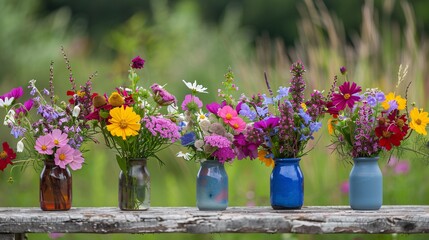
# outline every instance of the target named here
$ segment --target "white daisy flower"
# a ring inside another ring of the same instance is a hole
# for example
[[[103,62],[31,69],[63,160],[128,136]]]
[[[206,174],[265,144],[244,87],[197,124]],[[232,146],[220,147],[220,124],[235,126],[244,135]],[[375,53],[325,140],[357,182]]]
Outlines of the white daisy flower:
[[[14,97],[10,97],[12,98],[5,97],[4,100],[0,98],[0,107],[9,107],[12,103],[14,99]]]
[[[196,113],[197,118],[198,122],[200,122],[204,120],[208,120],[208,118],[205,113],[204,114],[202,110],[200,110],[200,111]]]
[[[188,161],[191,159],[192,155],[189,153],[184,153],[181,151],[177,153],[176,156],[177,157],[181,157]]]
[[[194,83],[188,82],[187,82],[184,80],[182,80],[188,88],[195,92],[205,93],[209,93],[206,90],[208,89],[206,88],[205,87],[201,85],[197,85],[197,83],[195,80]]]
[[[170,104],[172,105],[168,105],[167,110],[168,113],[172,115],[177,114],[178,112],[178,107],[174,104]]]

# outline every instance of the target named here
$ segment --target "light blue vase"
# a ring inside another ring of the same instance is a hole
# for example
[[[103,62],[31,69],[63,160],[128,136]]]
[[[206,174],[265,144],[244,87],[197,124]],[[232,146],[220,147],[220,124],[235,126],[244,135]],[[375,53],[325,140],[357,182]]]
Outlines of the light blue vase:
[[[300,158],[284,158],[282,159],[275,159],[275,166],[271,174],[270,181],[270,195],[271,205],[273,209],[299,209],[302,207],[304,199],[304,177],[300,168],[299,164]]]
[[[206,211],[218,211],[225,210],[228,205],[228,177],[223,164],[216,160],[207,160],[202,162],[197,176],[197,187],[196,191],[197,199],[197,206],[199,210]]]
[[[354,165],[350,173],[349,181],[350,183],[349,200],[351,208],[355,210],[377,210],[381,208],[382,204],[383,193],[382,186],[382,174],[378,164],[378,156],[373,158],[353,158]]]

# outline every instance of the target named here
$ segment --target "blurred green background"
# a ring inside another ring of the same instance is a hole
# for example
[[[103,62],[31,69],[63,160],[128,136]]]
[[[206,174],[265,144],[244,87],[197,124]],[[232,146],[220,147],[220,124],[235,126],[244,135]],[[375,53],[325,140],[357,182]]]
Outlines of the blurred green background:
[[[126,81],[128,65],[133,56],[141,55],[146,61],[141,84],[148,86],[155,82],[168,84],[179,99],[183,99],[186,89],[181,80],[197,81],[209,88],[210,94],[204,96],[205,103],[213,101],[227,68],[232,67],[241,91],[248,95],[265,89],[262,72],[266,71],[274,87],[288,84],[290,78],[289,69],[292,62],[301,59],[306,66],[308,89],[328,90],[331,82],[341,66],[347,66],[350,79],[365,87],[378,87],[385,91],[393,91],[397,80],[397,72],[400,64],[409,65],[407,81],[412,81],[408,100],[417,102],[419,107],[429,108],[426,92],[429,90],[428,72],[429,42],[426,34],[429,30],[429,2],[424,0],[401,1],[279,0],[256,1],[198,0],[158,0],[150,1],[128,0],[116,1],[94,0],[90,1],[42,0],[0,0],[0,89],[4,92],[19,85],[25,87],[30,79],[37,79],[39,88],[48,85],[50,60],[55,62],[55,92],[66,100],[65,92],[68,88],[68,75],[60,50],[61,45],[66,48],[77,82],[83,84],[94,71],[98,73],[93,83],[94,90],[100,93],[111,92],[115,86]],[[318,147],[302,159],[301,165],[305,178],[305,205],[348,205],[346,182],[351,166],[338,160],[328,147],[330,143],[325,126],[316,137]],[[119,168],[113,154],[102,145],[89,144],[84,168],[73,173],[73,207],[116,206]],[[199,166],[174,157],[180,146],[174,146],[159,155],[168,164],[160,169],[155,160],[149,163],[152,180],[151,206],[195,206],[195,179]],[[427,162],[404,157],[395,163],[387,164],[386,159],[380,162],[384,175],[384,204],[426,205],[429,201],[428,170]],[[229,177],[229,206],[269,206],[269,175],[271,171],[258,161],[241,160],[226,166]],[[352,235],[224,234],[194,235],[188,234],[104,235],[65,234],[61,239],[185,239],[406,239],[428,239],[422,235]],[[38,207],[38,172],[28,168],[25,172],[14,171],[14,184],[7,183],[9,176],[8,169],[0,175],[0,207]],[[3,140],[13,141],[4,126],[0,131]],[[29,234],[30,239],[48,239],[47,234]],[[404,90],[399,88],[398,93],[404,94]]]

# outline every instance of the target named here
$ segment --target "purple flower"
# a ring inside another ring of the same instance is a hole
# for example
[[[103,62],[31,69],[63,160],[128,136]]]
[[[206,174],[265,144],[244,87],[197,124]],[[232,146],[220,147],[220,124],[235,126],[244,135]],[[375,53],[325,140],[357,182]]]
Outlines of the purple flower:
[[[50,93],[45,87],[43,90],[43,94],[48,95],[50,95]]]
[[[217,115],[218,110],[222,107],[221,106],[219,103],[215,102],[211,103],[206,105],[206,109],[210,112],[216,115]]]
[[[149,116],[151,117],[146,117],[141,120],[143,124],[144,123],[147,130],[152,133],[153,136],[168,139],[173,143],[179,139],[180,138],[179,129],[177,125],[170,120],[162,117]]]
[[[410,166],[408,162],[406,161],[399,161],[396,165],[394,169],[394,170],[396,174],[407,174],[409,172],[410,168]]]
[[[387,113],[393,112],[392,111],[397,109],[398,108],[398,104],[396,100],[393,100],[389,101],[389,109],[387,111]]]
[[[189,146],[194,144],[196,140],[196,134],[194,132],[190,132],[185,134],[180,138],[181,142],[181,145],[184,146]]]
[[[368,96],[367,101],[368,104],[372,107],[376,106],[377,102],[377,99],[376,98],[372,96]]]
[[[346,108],[347,105],[351,110],[355,102],[361,100],[357,93],[361,92],[361,87],[359,86],[354,82],[350,83],[351,82],[344,82],[339,88],[340,92],[338,93],[333,93],[331,101],[332,99],[333,104],[338,110],[342,110]]]
[[[144,67],[145,60],[143,59],[139,56],[135,57],[133,60],[132,58],[132,63],[131,67],[134,69],[140,69]]]
[[[385,101],[385,94],[382,92],[378,92],[375,94],[375,98],[376,98],[378,102],[382,102]]]
[[[273,128],[277,126],[279,124],[280,118],[276,117],[270,117],[270,118],[260,121],[254,123],[254,127],[257,128],[264,130],[269,128]]]
[[[347,70],[345,66],[342,66],[340,69],[341,74],[344,75],[346,74]]]
[[[237,153],[237,156],[238,160],[245,159],[243,158],[250,157],[250,159],[254,159],[258,157],[258,151],[257,151],[259,144],[247,141],[246,137],[241,133],[239,134],[234,136],[234,140],[233,144],[235,145]]]
[[[223,148],[229,148],[231,144],[231,143],[226,137],[217,135],[213,135],[209,136],[205,136],[204,138],[204,142],[210,146],[212,147]]]
[[[20,126],[12,126],[11,133],[10,131],[11,135],[12,135],[16,138],[23,137],[26,131],[26,129]]]
[[[235,158],[235,154],[233,150],[229,147],[224,147],[226,148],[220,148],[213,152],[211,156],[216,158],[221,163],[223,163],[227,161],[230,161]]]
[[[33,99],[30,99],[26,101],[23,105],[24,106],[21,106],[17,109],[15,111],[16,115],[18,115],[18,117],[20,113],[26,114],[29,110],[30,111],[34,104],[34,103]]]
[[[186,94],[184,101],[183,101],[181,106],[183,111],[187,110],[192,109],[190,110],[195,110],[195,111],[201,108],[203,105],[202,101],[197,97],[190,94],[188,94],[187,96]]]
[[[156,103],[157,103],[161,106],[166,106],[176,103],[176,98],[171,94],[159,85],[155,83],[151,87],[152,90],[154,95],[153,97]]]

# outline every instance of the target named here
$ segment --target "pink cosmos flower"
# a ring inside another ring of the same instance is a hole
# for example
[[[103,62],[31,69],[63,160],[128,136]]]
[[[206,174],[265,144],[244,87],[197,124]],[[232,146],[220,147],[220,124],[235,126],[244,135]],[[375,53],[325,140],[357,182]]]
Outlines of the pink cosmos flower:
[[[188,105],[191,103],[195,103],[198,108],[202,108],[203,104],[201,100],[197,97],[190,94],[188,94],[187,96],[186,94],[184,101],[183,101],[181,106],[184,111],[188,110]]]
[[[82,167],[83,161],[84,163],[84,157],[83,159],[82,154],[79,150],[75,149],[73,155],[73,159],[69,164],[70,168],[73,170],[81,169]]]
[[[49,155],[53,154],[53,147],[55,146],[51,135],[49,133],[48,135],[40,136],[36,141],[35,149],[41,154],[44,154]]]
[[[222,118],[225,123],[229,123],[235,118],[239,115],[237,113],[231,106],[227,105],[218,110],[217,115]]]
[[[332,102],[336,109],[341,110],[345,109],[347,105],[351,110],[355,102],[360,100],[360,97],[356,94],[360,92],[361,92],[361,87],[359,86],[354,82],[353,82],[350,87],[350,82],[346,81],[348,82],[344,82],[339,88],[340,92],[338,93],[334,93],[332,96]]]
[[[246,123],[245,122],[242,118],[238,117],[234,117],[236,118],[232,118],[230,122],[229,120],[229,124],[235,131],[239,133],[243,131],[246,127]]]
[[[71,163],[73,160],[75,149],[74,149],[68,145],[66,145],[62,147],[57,149],[54,158],[55,164],[61,168],[65,169],[67,164]]]
[[[64,133],[62,133],[62,131],[58,129],[54,129],[51,134],[53,143],[55,147],[62,147],[66,145],[67,145],[68,141],[68,135]]]

